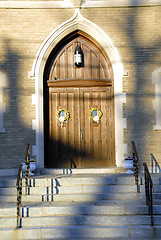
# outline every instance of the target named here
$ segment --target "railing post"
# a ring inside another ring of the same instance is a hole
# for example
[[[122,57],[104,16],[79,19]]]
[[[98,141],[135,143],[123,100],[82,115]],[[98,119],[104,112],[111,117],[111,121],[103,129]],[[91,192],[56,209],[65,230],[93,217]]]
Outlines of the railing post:
[[[147,202],[148,196],[148,192],[147,179],[146,171],[144,170],[145,171],[144,175],[145,181],[145,189],[146,201],[146,205],[148,205],[148,200]]]
[[[153,202],[152,193],[152,189],[153,185],[151,183],[150,185],[150,208],[151,222],[151,226],[153,226]]]
[[[151,155],[151,162],[152,174],[153,172],[153,154],[149,154]]]
[[[21,226],[21,215],[22,199],[22,164],[20,164],[19,167],[17,181],[17,185],[16,183],[17,187],[17,228],[20,228]]]
[[[150,153],[151,157],[151,169],[153,174],[154,172],[154,167],[155,169],[155,173],[157,173],[157,168],[160,174],[160,167],[157,161],[152,153]]]
[[[22,199],[22,164],[20,164],[19,167],[17,179],[17,185],[16,183],[17,189],[17,228],[23,227],[22,226],[21,219],[21,215]],[[26,165],[25,174],[25,185],[26,185],[25,189],[25,193],[27,194],[29,183],[28,185],[28,180],[30,177],[30,170],[29,153],[29,142],[27,145],[25,159],[25,167]]]
[[[151,226],[153,226],[153,201],[152,192],[153,184],[148,168],[146,163],[143,163],[144,169],[145,183],[145,187],[146,201],[146,205],[148,205],[148,212],[151,217]]]
[[[28,187],[29,185],[28,180],[30,177],[30,170],[29,155],[29,148],[30,144],[28,143],[27,145],[25,159],[25,192],[26,196],[28,192]]]
[[[139,183],[138,176],[138,156],[135,145],[134,141],[132,141],[132,147],[133,161],[133,168],[135,180],[135,184],[137,185],[137,193],[139,193],[139,186],[138,181]]]

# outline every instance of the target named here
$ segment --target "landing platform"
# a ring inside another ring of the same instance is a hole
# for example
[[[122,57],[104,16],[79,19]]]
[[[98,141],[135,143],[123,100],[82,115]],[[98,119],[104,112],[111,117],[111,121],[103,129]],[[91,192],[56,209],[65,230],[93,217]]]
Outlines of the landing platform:
[[[124,173],[127,171],[122,167],[110,167],[108,168],[39,168],[34,171],[35,175],[54,175],[71,174],[96,174],[119,173]],[[7,176],[17,176],[18,172],[18,168],[16,169],[0,169],[0,177]]]
[[[64,174],[62,175],[69,174],[100,174],[117,173],[124,173],[127,171],[123,168],[113,167],[109,168],[57,168],[59,169],[53,168],[49,168],[37,169],[35,173],[35,175],[57,175]]]

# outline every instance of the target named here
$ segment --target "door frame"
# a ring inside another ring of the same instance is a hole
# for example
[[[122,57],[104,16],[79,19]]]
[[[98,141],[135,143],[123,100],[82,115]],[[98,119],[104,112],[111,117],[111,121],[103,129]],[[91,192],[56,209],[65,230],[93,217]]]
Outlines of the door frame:
[[[33,66],[32,71],[29,73],[30,77],[35,79],[35,94],[33,94],[32,99],[36,109],[36,118],[32,122],[32,129],[36,131],[36,142],[34,146],[32,146],[32,153],[36,156],[37,164],[38,168],[44,168],[44,133],[43,110],[43,76],[46,62],[51,52],[58,43],[66,36],[71,33],[75,30],[79,30],[87,33],[101,45],[106,53],[108,55],[112,65],[114,77],[114,97],[115,119],[115,154],[116,164],[118,167],[122,167],[122,161],[126,153],[127,155],[127,144],[124,144],[124,128],[126,128],[126,118],[123,118],[123,105],[126,101],[126,94],[122,91],[123,85],[123,76],[124,70],[122,61],[119,52],[114,44],[106,33],[97,25],[82,16],[79,9],[76,9],[73,17],[66,21],[61,24],[49,34],[40,47],[36,56]]]

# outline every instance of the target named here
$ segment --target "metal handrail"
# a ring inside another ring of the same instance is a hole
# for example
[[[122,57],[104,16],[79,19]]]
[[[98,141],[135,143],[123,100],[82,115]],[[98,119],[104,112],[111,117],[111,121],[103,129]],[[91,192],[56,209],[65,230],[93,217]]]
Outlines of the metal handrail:
[[[135,180],[135,184],[137,185],[137,193],[139,193],[139,186],[138,181],[139,183],[138,176],[138,159],[139,161],[137,151],[136,152],[136,147],[134,141],[132,141],[132,148],[133,162],[133,168]]]
[[[25,161],[25,194],[27,195],[29,183],[30,175],[30,162],[29,161],[30,157],[29,152],[29,148],[30,144],[28,143],[26,148]]]
[[[153,226],[153,198],[152,194],[153,182],[150,175],[148,168],[146,163],[143,163],[144,169],[145,181],[145,185],[146,201],[146,205],[148,205],[148,210],[149,214],[151,217],[151,226]]]
[[[17,228],[20,228],[21,226],[21,213],[20,213],[22,205],[22,164],[20,164],[19,167],[18,173],[16,187],[17,185]]]
[[[157,171],[158,169],[160,174],[161,170],[161,169],[156,159],[152,153],[150,153],[151,157],[151,167],[152,173],[154,173],[153,169],[154,171],[154,167],[155,168],[155,173],[159,172]],[[154,165],[155,165],[156,166],[154,166]]]
[[[19,167],[18,173],[16,187],[17,185],[17,228],[21,228],[22,226],[21,219],[21,215],[22,199],[22,164],[20,164]],[[29,148],[30,144],[28,143],[26,148],[25,161],[25,168],[26,166],[25,171],[25,193],[27,196],[27,190],[29,185],[30,171],[30,165],[29,158],[30,160],[29,152]]]

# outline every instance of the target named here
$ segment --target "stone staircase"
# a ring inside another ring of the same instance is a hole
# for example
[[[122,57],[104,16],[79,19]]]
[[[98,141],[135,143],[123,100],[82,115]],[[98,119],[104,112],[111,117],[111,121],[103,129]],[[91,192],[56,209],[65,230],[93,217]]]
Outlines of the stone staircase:
[[[35,176],[30,179],[30,186],[28,189],[28,195],[24,195],[25,191],[23,187],[23,202],[21,223],[22,227],[16,230],[16,225],[17,221],[16,216],[16,178],[0,178],[0,239],[10,240],[25,239],[77,239],[81,240],[94,239],[92,240],[104,239],[161,239],[161,194],[160,175],[152,175],[154,186],[153,192],[154,202],[154,227],[150,227],[150,217],[148,214],[148,209],[145,203],[144,185],[140,185],[140,193],[137,194],[133,176],[119,173],[93,174],[72,174],[58,175],[54,177],[48,176]],[[140,184],[144,183],[144,179],[140,175]]]

